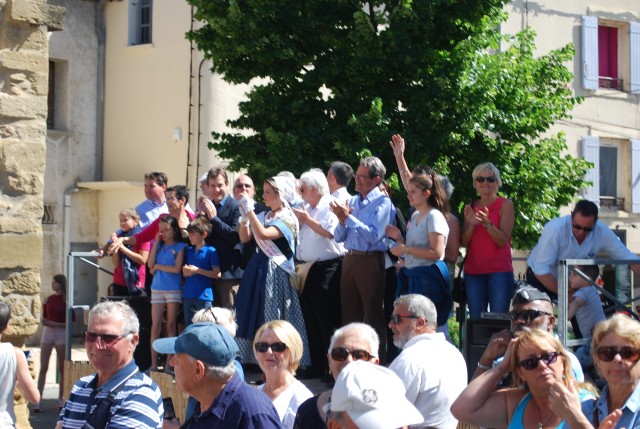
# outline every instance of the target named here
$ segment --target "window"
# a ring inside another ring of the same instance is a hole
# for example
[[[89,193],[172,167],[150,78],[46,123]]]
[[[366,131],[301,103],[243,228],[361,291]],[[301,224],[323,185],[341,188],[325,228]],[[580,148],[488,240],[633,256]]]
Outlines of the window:
[[[132,0],[129,5],[129,44],[133,45],[150,44],[152,41],[152,0]]]
[[[634,22],[626,22],[602,19],[594,16],[582,16],[582,80],[583,88],[591,90],[604,89],[610,89],[635,93],[640,93],[640,23]]]
[[[622,90],[622,81],[618,74],[618,47],[619,43],[618,36],[618,27],[598,26],[598,45],[599,87],[602,88]]]
[[[49,61],[48,91],[48,97],[47,101],[48,105],[47,114],[47,129],[54,129],[55,125],[55,118],[56,84],[55,73],[56,69],[54,61]]]
[[[48,130],[66,130],[68,125],[68,67],[68,62],[63,60],[54,59],[49,61],[48,91],[47,104],[47,113],[46,122]]]
[[[611,142],[606,142],[602,140],[599,149],[599,174],[600,204],[602,208],[616,208],[621,205],[624,210],[624,199],[622,199],[622,204],[618,204],[618,197],[622,198],[619,189],[620,158],[619,154],[620,144]]]
[[[618,139],[593,136],[583,136],[581,144],[581,154],[584,159],[594,164],[594,167],[587,172],[585,179],[592,183],[584,192],[584,197],[596,203],[604,210],[629,210],[633,213],[640,213],[640,139]]]

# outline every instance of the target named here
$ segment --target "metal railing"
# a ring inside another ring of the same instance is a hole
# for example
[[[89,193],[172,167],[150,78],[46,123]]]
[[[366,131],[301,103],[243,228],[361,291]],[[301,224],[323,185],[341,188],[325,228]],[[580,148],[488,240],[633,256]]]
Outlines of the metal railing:
[[[595,288],[609,300],[621,308],[624,307],[638,299],[633,297],[633,277],[630,278],[631,284],[631,294],[629,302],[620,302],[617,297],[593,281],[576,267],[583,265],[629,265],[640,264],[640,261],[636,259],[609,259],[600,258],[596,259],[568,259],[559,261],[558,270],[558,318],[557,323],[558,335],[563,346],[568,347],[586,344],[588,340],[584,339],[568,339],[568,321],[567,317],[568,311],[568,285],[569,275],[571,270],[584,279],[589,281]],[[638,319],[638,313],[632,308],[625,308],[634,318]]]

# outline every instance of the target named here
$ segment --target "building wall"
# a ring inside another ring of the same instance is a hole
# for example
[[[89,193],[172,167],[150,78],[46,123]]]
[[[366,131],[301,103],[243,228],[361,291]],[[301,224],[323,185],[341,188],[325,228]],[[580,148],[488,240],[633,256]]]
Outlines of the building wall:
[[[600,89],[594,90],[585,90],[582,85],[582,15],[596,16],[601,20],[612,20],[621,22],[640,21],[640,3],[634,0],[594,0],[587,2],[579,0],[566,0],[562,2],[547,0],[533,2],[522,0],[517,0],[508,4],[505,9],[510,15],[508,21],[502,26],[503,33],[514,34],[528,26],[532,27],[537,33],[535,41],[537,54],[544,54],[569,43],[573,43],[576,53],[573,62],[567,65],[574,75],[573,88],[576,96],[584,97],[584,101],[574,108],[571,118],[558,122],[550,132],[554,133],[561,131],[565,132],[570,154],[582,157],[581,142],[584,136],[598,136],[601,141],[621,141],[628,146],[630,139],[640,139],[640,100],[637,95],[622,91]],[[629,150],[622,150],[620,196],[625,198],[624,210],[601,209],[601,219],[613,228],[618,227],[627,231],[627,245],[633,252],[640,253],[640,233],[630,225],[640,222],[640,215],[631,212],[631,203],[632,175]],[[620,59],[620,67],[628,68],[628,44],[623,44],[625,35],[621,34]],[[571,207],[566,207],[563,212],[568,213]]]
[[[98,242],[98,226],[97,193],[90,191],[71,192],[77,183],[97,180],[96,161],[100,156],[97,146],[98,104],[100,100],[98,93],[98,42],[96,30],[97,3],[71,0],[51,0],[49,4],[65,7],[65,17],[66,25],[63,31],[49,33],[49,60],[55,63],[55,76],[53,83],[55,90],[55,100],[53,112],[54,126],[48,129],[46,135],[46,168],[44,174],[44,193],[45,219],[43,223],[43,255],[40,296],[43,300],[51,294],[50,283],[54,274],[65,273],[65,260],[67,250],[64,246],[66,234],[69,243],[90,245]],[[69,192],[70,203],[67,212],[72,227],[65,231],[65,192]],[[29,341],[34,344],[39,343],[40,329]],[[84,286],[95,287],[95,279]]]

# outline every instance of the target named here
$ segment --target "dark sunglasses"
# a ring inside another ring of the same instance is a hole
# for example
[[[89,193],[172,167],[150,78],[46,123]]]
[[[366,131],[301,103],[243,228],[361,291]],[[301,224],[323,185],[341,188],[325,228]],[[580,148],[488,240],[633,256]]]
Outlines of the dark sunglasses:
[[[410,315],[396,314],[392,314],[390,319],[392,323],[397,325],[398,324],[400,323],[402,318],[415,319],[417,319],[421,316]]]
[[[263,342],[257,342],[255,345],[255,350],[259,353],[266,353],[270,347],[273,353],[280,353],[284,352],[287,347],[286,343],[280,342],[276,342],[271,344]]]
[[[548,366],[556,362],[559,354],[558,352],[551,352],[547,353],[544,353],[538,357],[532,357],[518,362],[517,366],[522,367],[526,370],[533,370],[538,367],[539,362],[541,361]]]
[[[252,187],[252,185],[250,184],[245,184],[239,183],[234,185],[236,189],[241,189],[246,188],[248,189]]]
[[[628,346],[624,346],[620,348],[615,347],[611,346],[602,346],[597,349],[596,353],[599,360],[606,362],[610,362],[614,360],[616,355],[620,355],[621,359],[627,361],[633,362],[637,362],[640,358],[640,350],[636,348]]]
[[[586,227],[573,223],[572,222],[572,227],[577,230],[580,231],[591,232],[595,228],[591,227]]]
[[[486,176],[488,177],[481,176],[477,176],[475,180],[479,183],[484,183],[485,181],[485,180],[490,183],[494,183],[496,181],[496,177],[494,176]]]
[[[105,346],[112,346],[116,344],[119,340],[126,337],[131,334],[118,335],[108,334],[99,334],[88,331],[86,331],[84,335],[86,342],[93,343],[97,342],[98,338]]]
[[[510,321],[522,320],[526,323],[528,323],[543,315],[551,316],[553,314],[545,312],[536,310],[513,310],[508,313],[508,317]]]
[[[331,350],[331,358],[336,361],[341,362],[347,359],[350,354],[354,360],[362,360],[369,361],[373,356],[365,350],[353,350],[351,351],[345,348],[341,347],[336,347]]]

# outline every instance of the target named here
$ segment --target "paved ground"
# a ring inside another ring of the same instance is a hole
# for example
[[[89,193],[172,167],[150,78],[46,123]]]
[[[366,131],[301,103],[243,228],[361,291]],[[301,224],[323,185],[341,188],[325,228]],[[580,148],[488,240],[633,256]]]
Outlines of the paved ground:
[[[43,401],[44,411],[39,413],[30,412],[29,422],[34,429],[53,429],[57,421],[59,413],[56,407],[56,402],[58,394],[58,383],[56,379],[56,358],[54,349],[47,374],[45,389],[43,393]],[[329,387],[318,379],[306,379],[301,381],[315,394],[316,394],[328,389]],[[74,346],[72,350],[72,359],[75,361],[87,360],[83,346]],[[31,348],[31,357],[35,366],[35,374],[39,373],[40,352],[39,348]],[[259,384],[263,376],[259,373],[246,372],[246,379],[251,382]],[[32,405],[28,406],[32,411]]]

